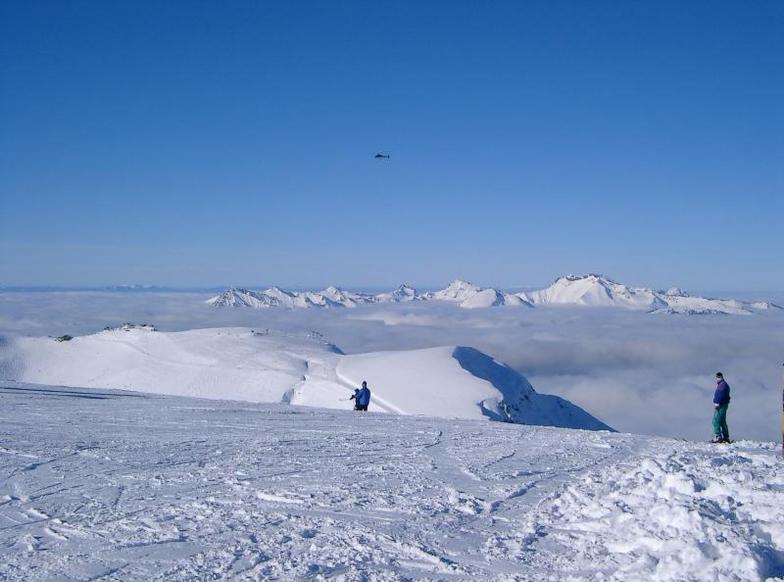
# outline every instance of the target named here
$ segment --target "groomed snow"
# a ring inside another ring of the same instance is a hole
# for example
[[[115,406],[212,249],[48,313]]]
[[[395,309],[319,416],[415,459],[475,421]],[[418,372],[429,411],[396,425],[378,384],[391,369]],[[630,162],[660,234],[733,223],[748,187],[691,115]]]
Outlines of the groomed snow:
[[[346,356],[316,333],[290,334],[244,328],[217,328],[160,333],[152,328],[126,327],[61,341],[45,337],[17,337],[0,344],[0,378],[37,383],[81,387],[127,389],[162,394],[351,409],[349,398],[364,379],[368,381],[373,393],[369,410],[403,414],[419,414],[444,417],[477,418],[599,430],[609,428],[577,406],[558,397],[537,394],[523,376],[476,350],[454,346],[410,351],[380,352]]]
[[[592,432],[466,420],[452,420],[161,396],[1,382],[0,399],[0,580],[193,580],[197,579],[364,580],[757,580],[784,575],[784,470],[775,445],[746,442],[719,446],[604,432]]]

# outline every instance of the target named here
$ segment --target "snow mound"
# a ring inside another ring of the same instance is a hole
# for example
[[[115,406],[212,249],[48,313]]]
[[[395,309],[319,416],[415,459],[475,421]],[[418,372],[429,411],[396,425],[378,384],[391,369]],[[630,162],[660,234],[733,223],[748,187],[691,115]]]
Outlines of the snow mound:
[[[596,430],[612,430],[577,406],[557,397],[538,394],[522,375],[475,349],[466,347],[439,347],[419,350],[382,352],[344,356],[338,364],[337,375],[349,384],[355,386],[365,379],[372,388],[374,401],[383,409],[404,414],[425,414],[430,416],[462,418],[482,418],[521,423]]]
[[[373,395],[370,411],[443,417],[476,418],[599,430],[610,428],[577,407],[556,397],[537,394],[524,377],[472,348],[448,347],[396,352],[380,352],[346,356],[317,333],[287,334],[243,328],[223,328],[151,333],[147,328],[134,327],[109,330],[59,343],[50,338],[12,338],[0,344],[0,377],[22,382],[79,387],[135,390],[160,394],[269,403],[284,403],[332,408],[349,408],[348,398],[363,379],[369,382]]]
[[[569,486],[539,507],[531,529],[547,539],[564,563],[588,565],[589,571],[580,571],[580,577],[592,578],[599,573],[590,565],[608,561],[616,564],[613,579],[660,580],[761,580],[784,573],[782,554],[773,548],[784,548],[784,506],[781,502],[784,478],[780,462],[771,454],[773,446],[749,444],[744,452],[697,445],[690,449],[655,455],[633,463],[625,463],[598,471]],[[573,540],[587,537],[592,540],[590,544],[575,544]]]
[[[163,394],[265,402],[297,401],[296,389],[303,380],[310,364],[337,357],[337,349],[315,335],[289,335],[258,332],[245,328],[224,328],[152,333],[138,329],[112,329],[60,343],[46,338],[13,338],[0,348],[0,376],[21,381],[83,387],[128,389]],[[328,393],[327,399],[344,395],[345,387],[314,382],[311,398],[318,402],[323,388]]]

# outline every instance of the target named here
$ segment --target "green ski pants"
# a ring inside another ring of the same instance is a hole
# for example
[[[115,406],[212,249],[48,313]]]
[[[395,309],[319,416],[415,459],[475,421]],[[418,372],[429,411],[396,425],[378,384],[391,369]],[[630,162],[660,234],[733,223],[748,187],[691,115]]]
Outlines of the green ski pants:
[[[729,404],[728,402],[715,409],[713,417],[713,432],[715,436],[723,439],[729,441],[729,432],[726,418]]]

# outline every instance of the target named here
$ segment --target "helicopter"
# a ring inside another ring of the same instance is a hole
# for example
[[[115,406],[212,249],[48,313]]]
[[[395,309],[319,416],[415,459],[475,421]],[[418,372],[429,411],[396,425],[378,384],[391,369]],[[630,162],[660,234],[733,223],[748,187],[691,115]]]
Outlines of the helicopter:
[[[390,159],[390,154],[381,152],[375,154],[374,159]]]

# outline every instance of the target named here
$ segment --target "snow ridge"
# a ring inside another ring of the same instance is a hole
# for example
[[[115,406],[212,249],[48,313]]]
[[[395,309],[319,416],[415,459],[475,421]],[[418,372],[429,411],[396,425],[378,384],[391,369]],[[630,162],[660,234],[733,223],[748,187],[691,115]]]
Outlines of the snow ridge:
[[[345,355],[317,333],[293,334],[237,328],[198,329],[179,332],[161,332],[149,327],[127,326],[59,342],[49,337],[20,337],[7,340],[0,351],[0,377],[22,382],[78,387],[125,389],[161,394],[346,409],[352,391],[367,379],[372,391],[371,411],[453,418],[468,418],[596,430],[613,430],[572,403],[537,393],[523,376],[473,348],[448,346],[425,349]]]
[[[462,368],[474,376],[484,379],[496,388],[502,395],[501,399],[488,399],[482,402],[483,412],[492,419],[527,424],[539,424],[545,418],[547,426],[566,427],[580,426],[593,430],[613,430],[570,402],[557,396],[538,394],[524,377],[506,365],[473,348],[465,347],[456,347],[452,354]]]

